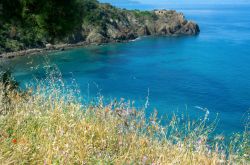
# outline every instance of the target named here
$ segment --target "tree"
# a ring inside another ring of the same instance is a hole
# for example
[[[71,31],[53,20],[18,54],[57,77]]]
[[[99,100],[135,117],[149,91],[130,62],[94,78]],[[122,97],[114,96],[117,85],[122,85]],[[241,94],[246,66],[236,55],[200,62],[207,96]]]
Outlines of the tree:
[[[2,11],[0,16],[0,20],[3,20],[4,23],[10,23],[13,25],[18,22],[21,27],[25,27],[27,30],[27,27],[34,28],[38,27],[41,31],[45,31],[51,41],[57,39],[61,39],[68,34],[73,32],[73,30],[79,27],[80,29],[82,22],[84,13],[90,12],[92,8],[96,8],[98,3],[96,0],[1,0]]]
[[[84,8],[82,1],[83,0],[21,0],[21,1],[23,8],[23,13],[22,11],[23,18],[29,18],[34,19],[38,26],[46,31],[52,40],[56,38],[60,39],[81,25]]]
[[[6,22],[10,23],[9,22],[13,23],[18,22],[21,20],[22,7],[21,2],[20,0],[1,0],[0,3],[0,20],[3,22],[0,22],[1,24],[5,22]]]

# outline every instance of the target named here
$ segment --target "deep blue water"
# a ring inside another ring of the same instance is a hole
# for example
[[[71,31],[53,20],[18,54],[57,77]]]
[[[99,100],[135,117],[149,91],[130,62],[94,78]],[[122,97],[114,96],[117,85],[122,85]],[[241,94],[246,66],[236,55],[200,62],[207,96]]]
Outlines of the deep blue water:
[[[243,129],[244,121],[246,114],[250,107],[250,6],[242,6],[238,5],[232,6],[221,5],[217,6],[183,7],[178,9],[185,14],[187,18],[196,21],[200,26],[201,32],[198,36],[180,37],[145,37],[133,42],[117,44],[110,44],[103,46],[94,46],[50,54],[47,58],[53,63],[57,64],[63,75],[64,79],[71,79],[73,74],[82,92],[85,97],[89,91],[93,97],[99,92],[107,98],[123,98],[137,101],[137,105],[144,105],[149,92],[149,101],[150,105],[147,111],[150,111],[155,108],[162,114],[170,113],[173,111],[188,111],[191,115],[196,116],[196,114],[205,115],[202,110],[194,107],[198,106],[210,109],[210,121],[219,113],[220,121],[218,127],[218,132],[227,133],[239,131]],[[7,62],[14,67],[16,78],[23,82],[27,82],[34,76],[39,78],[43,77],[43,66],[41,65],[45,60],[44,56],[20,57]],[[39,65],[37,70],[30,68]]]

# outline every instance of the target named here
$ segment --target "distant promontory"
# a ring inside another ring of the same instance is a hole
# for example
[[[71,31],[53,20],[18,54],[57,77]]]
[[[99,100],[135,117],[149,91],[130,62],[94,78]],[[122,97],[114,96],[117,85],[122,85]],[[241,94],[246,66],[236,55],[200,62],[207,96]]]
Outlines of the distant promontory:
[[[28,1],[23,0],[19,4],[11,0],[5,2],[2,6],[0,26],[0,57],[5,57],[10,58],[18,55],[33,54],[49,50],[63,50],[70,47],[81,46],[92,44],[99,44],[113,42],[122,42],[132,40],[141,36],[158,35],[170,36],[191,35],[197,35],[199,32],[199,26],[194,22],[186,20],[183,14],[172,10],[161,10],[145,11],[120,9],[108,4],[104,4],[94,0],[85,0],[65,2],[57,2],[50,0],[51,2],[50,6],[39,2],[38,0]],[[15,10],[10,10],[15,7]]]

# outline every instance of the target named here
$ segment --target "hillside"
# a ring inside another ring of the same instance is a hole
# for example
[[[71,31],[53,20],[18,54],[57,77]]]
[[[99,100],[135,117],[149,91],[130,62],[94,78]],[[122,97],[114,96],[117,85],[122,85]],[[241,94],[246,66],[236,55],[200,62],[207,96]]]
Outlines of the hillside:
[[[145,117],[144,109],[138,109],[130,101],[116,100],[106,103],[101,97],[86,104],[82,104],[81,99],[76,94],[75,89],[65,85],[60,78],[56,78],[55,73],[50,73],[46,80],[41,81],[36,87],[30,86],[25,90],[19,89],[17,84],[8,71],[0,75],[0,164],[92,164],[181,164],[190,165],[197,164],[202,165],[249,164],[249,133],[235,134],[231,137],[226,137],[231,142],[225,143],[224,136],[220,135],[214,136],[213,132],[218,122],[209,122],[207,117],[202,118],[192,121],[188,119],[188,115],[174,115],[168,119],[161,119],[157,118],[157,112],[152,113],[150,117]],[[166,125],[161,125],[163,121]]]
[[[55,44],[73,44],[80,43],[87,44],[96,43],[119,42],[135,39],[140,36],[151,35],[165,35],[169,36],[182,35],[195,35],[199,33],[199,28],[196,23],[186,20],[183,14],[175,11],[162,10],[146,11],[119,9],[114,7],[109,4],[102,4],[97,1],[87,0],[76,0],[68,2],[46,1],[30,0],[22,0],[18,3],[13,0],[3,0],[0,25],[0,54],[35,48],[45,48]]]

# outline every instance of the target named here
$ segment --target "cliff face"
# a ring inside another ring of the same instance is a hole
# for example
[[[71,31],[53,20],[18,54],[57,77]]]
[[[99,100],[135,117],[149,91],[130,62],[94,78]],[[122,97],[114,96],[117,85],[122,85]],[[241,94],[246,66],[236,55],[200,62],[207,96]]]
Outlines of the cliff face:
[[[73,42],[85,41],[89,43],[98,43],[115,42],[119,42],[134,39],[140,36],[155,35],[175,36],[184,35],[196,35],[200,32],[199,27],[196,23],[186,20],[183,14],[175,11],[169,10],[139,11],[135,10],[133,11],[116,9],[111,6],[107,5],[102,5],[102,7],[105,12],[105,14],[101,16],[102,23],[98,25],[90,23],[84,23],[81,30],[71,36],[68,41]]]
[[[78,43],[81,45],[95,43],[121,42],[135,39],[138,37],[148,35],[163,35],[167,36],[188,35],[195,35],[199,33],[199,28],[196,23],[186,20],[183,14],[172,10],[163,10],[145,11],[133,10],[119,9],[108,4],[102,4],[97,1],[92,1],[84,0],[85,4],[85,13],[79,21],[79,27],[75,27],[74,30],[66,34],[59,34],[59,37],[54,37],[44,30],[43,26],[40,27],[38,23],[35,23],[30,26],[26,25],[22,26],[15,23],[0,22],[0,54],[4,54],[10,52],[17,52],[23,50],[38,48],[41,49],[54,49],[54,44],[59,45],[74,45]],[[61,27],[53,22],[55,27],[61,29]],[[65,26],[73,22],[68,21]],[[30,17],[33,19],[32,14]],[[65,21],[62,17],[61,20]],[[59,33],[59,31],[55,32]]]

